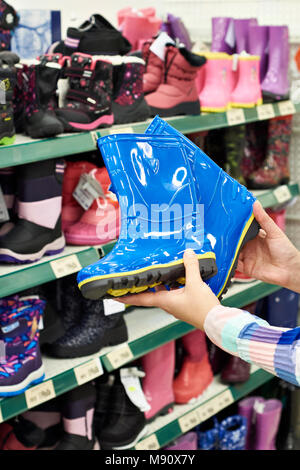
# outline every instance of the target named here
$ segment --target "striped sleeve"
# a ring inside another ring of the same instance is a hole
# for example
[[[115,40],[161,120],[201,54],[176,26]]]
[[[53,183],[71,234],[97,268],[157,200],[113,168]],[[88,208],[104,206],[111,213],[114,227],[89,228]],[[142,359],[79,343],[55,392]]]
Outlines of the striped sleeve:
[[[222,349],[250,363],[255,364],[269,372],[295,385],[300,386],[300,327],[292,329],[280,328],[271,326],[264,320],[243,310],[218,305],[209,312],[204,323],[204,330],[211,341]]]

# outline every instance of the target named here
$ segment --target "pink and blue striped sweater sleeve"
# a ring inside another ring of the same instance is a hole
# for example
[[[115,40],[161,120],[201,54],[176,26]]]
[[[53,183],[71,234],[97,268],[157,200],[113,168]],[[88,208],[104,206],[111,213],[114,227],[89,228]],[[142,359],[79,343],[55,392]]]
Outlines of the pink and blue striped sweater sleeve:
[[[209,311],[204,324],[204,330],[211,341],[222,349],[252,364],[256,364],[263,369],[295,385],[300,386],[300,327],[289,329],[270,326],[266,321],[241,309],[226,307],[219,305]]]

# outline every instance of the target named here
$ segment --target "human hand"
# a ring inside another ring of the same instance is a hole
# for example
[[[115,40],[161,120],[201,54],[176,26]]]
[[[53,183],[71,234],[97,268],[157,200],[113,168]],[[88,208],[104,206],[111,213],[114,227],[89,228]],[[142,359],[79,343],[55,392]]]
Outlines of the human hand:
[[[285,287],[300,293],[300,253],[284,233],[264,210],[257,200],[253,206],[253,213],[256,220],[260,224],[261,228],[257,237],[246,244],[240,254],[237,267],[237,270],[250,277],[269,283]]]
[[[186,282],[185,287],[168,291],[164,290],[159,290],[154,293],[144,293],[117,298],[118,301],[131,305],[149,307],[158,307],[173,315],[178,319],[186,322],[194,326],[198,329],[203,330],[203,326],[206,316],[211,309],[220,303],[207,284],[204,283],[200,275],[198,259],[196,254],[189,249],[184,252],[184,261]]]

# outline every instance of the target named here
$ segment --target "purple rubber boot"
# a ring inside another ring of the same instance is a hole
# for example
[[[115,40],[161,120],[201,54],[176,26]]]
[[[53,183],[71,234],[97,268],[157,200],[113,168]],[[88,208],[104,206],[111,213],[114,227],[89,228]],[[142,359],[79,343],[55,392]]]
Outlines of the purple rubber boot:
[[[192,41],[186,28],[180,17],[177,17],[169,13],[168,12],[167,21],[170,26],[171,32],[170,37],[171,37],[175,40],[177,39],[181,43],[185,45],[186,49],[191,50],[193,45]]]
[[[235,42],[236,49],[236,53],[240,54],[244,51],[249,52],[248,49],[248,38],[249,30],[250,26],[256,25],[258,21],[254,18],[249,18],[251,19],[234,19]]]
[[[268,70],[261,85],[264,101],[272,100],[271,101],[288,99],[289,95],[289,81],[288,77],[289,61],[289,32],[287,26],[269,26],[269,38],[268,53],[269,57],[268,62]]]
[[[8,299],[1,299],[0,304],[0,395],[2,397],[18,395],[22,393],[31,385],[41,382],[44,378],[44,368],[41,357],[39,345],[39,322],[45,307],[45,301],[35,297],[19,299],[13,297]]]
[[[234,34],[234,26],[233,19],[229,17],[216,17],[212,19],[212,40],[211,51],[216,52],[225,52],[232,55],[235,41]]]
[[[271,399],[261,403],[257,404],[255,410],[255,433],[254,450],[276,450],[275,441],[280,421],[282,409],[282,404],[280,400],[275,399]]]
[[[13,228],[5,235],[0,238],[0,261],[10,263],[31,263],[38,260],[44,255],[52,255],[62,252],[65,246],[65,240],[61,228],[62,183],[64,171],[64,164],[62,160],[53,160],[55,159],[25,165],[18,167],[17,174],[17,189],[18,207],[17,212],[18,218]]]
[[[189,432],[180,437],[170,445],[164,448],[164,450],[172,451],[172,450],[176,451],[181,450],[197,450],[197,433],[195,432]]]
[[[267,72],[268,62],[268,55],[267,51],[269,35],[269,26],[264,26],[254,25],[250,24],[248,32],[248,52],[252,55],[256,55],[260,56],[260,82],[262,82]]]
[[[149,411],[145,412],[145,416],[148,421],[152,421],[156,416],[166,414],[170,411],[172,411],[173,405],[175,401],[173,387],[173,382],[175,367],[175,340],[168,343],[148,353],[141,358],[141,364],[146,375],[143,379],[142,385],[143,391],[147,400],[151,407]]]
[[[245,417],[247,421],[247,430],[245,442],[245,450],[253,450],[254,448],[255,429],[253,421],[255,417],[254,409],[255,403],[264,403],[264,398],[257,396],[251,396],[253,397],[246,398],[238,403],[238,414]]]

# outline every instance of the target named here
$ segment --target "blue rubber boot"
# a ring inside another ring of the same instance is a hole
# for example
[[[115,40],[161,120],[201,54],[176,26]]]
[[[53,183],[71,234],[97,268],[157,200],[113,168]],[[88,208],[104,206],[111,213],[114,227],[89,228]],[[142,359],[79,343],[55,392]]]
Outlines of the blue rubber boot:
[[[205,280],[216,274],[215,255],[211,248],[211,244],[204,234],[203,208],[197,201],[193,178],[182,139],[175,136],[157,136],[133,134],[117,134],[98,139],[98,145],[111,179],[112,185],[119,201],[121,213],[121,227],[119,239],[111,252],[103,258],[80,271],[77,278],[79,287],[84,297],[91,299],[108,298],[141,292],[160,284],[171,284],[182,280],[184,273],[183,255],[186,248],[192,248],[198,256],[201,273]]]
[[[221,422],[219,428],[219,450],[245,450],[246,439],[247,429],[247,421],[245,417],[240,415],[234,415],[228,417]]]
[[[214,417],[200,424],[196,428],[197,435],[198,441],[198,450],[218,450],[219,428],[219,424],[217,419],[214,415]]]
[[[257,235],[259,226],[254,218],[252,209],[255,198],[246,188],[231,177],[224,171],[197,146],[162,119],[156,116],[146,130],[145,135],[169,135],[176,136],[180,140],[184,139],[184,143],[194,178],[198,202],[204,205],[205,210],[204,217],[205,231],[215,253],[218,270],[217,275],[210,279],[207,283],[215,294],[220,298],[227,290],[235,271],[239,254],[245,243]]]

